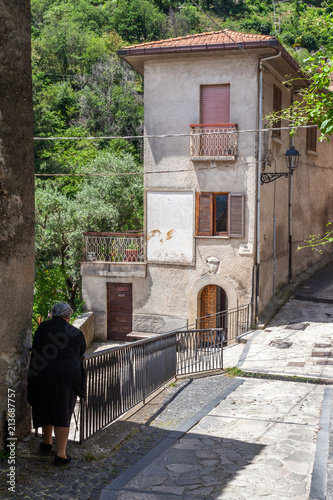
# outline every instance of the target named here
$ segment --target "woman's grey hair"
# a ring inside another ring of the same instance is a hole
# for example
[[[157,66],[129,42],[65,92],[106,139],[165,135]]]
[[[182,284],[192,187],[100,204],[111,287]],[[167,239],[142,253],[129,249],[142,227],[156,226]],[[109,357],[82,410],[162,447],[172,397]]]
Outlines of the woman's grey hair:
[[[62,303],[57,303],[53,305],[51,313],[52,314],[52,318],[62,318],[69,319],[70,317],[73,313],[73,309],[66,303],[60,302]]]

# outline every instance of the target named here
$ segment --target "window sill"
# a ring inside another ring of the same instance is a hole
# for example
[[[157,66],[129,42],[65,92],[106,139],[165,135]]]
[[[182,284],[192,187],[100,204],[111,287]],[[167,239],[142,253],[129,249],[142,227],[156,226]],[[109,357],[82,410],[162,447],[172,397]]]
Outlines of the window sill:
[[[312,155],[314,156],[318,156],[318,152],[317,151],[307,150],[306,149],[306,154]]]
[[[283,142],[280,137],[274,136],[272,136],[272,140],[277,143],[281,145],[283,144]]]
[[[234,161],[236,160],[236,156],[231,156],[225,155],[227,156],[190,156],[190,159],[193,161]]]
[[[201,236],[195,235],[194,238],[199,239],[199,238],[202,239],[230,239],[230,236],[226,235],[224,236],[218,235],[220,236]]]

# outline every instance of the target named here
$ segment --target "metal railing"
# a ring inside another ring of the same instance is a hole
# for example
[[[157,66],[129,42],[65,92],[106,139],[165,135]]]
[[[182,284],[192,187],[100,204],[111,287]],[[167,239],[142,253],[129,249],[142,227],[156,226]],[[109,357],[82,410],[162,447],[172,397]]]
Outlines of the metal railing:
[[[85,262],[145,262],[144,241],[143,234],[121,233],[101,233],[92,232],[88,233],[84,233],[85,247]]]
[[[190,144],[190,157],[213,157],[236,156],[237,152],[237,124],[205,124],[193,125],[192,123],[191,127]]]
[[[80,418],[80,443],[84,440],[109,424],[137,404],[142,401],[164,384],[178,375],[190,374],[223,368],[223,332],[219,330],[212,331],[202,330],[185,330],[178,332],[158,335],[153,338],[131,343],[127,345],[84,356],[84,364],[87,382],[87,398],[81,401]]]
[[[250,329],[250,304],[234,310],[221,313],[198,319],[196,324],[201,324],[205,321],[213,322],[214,316],[216,325],[223,317],[225,321],[224,326],[186,328],[164,334],[158,334],[152,338],[138,341],[114,348],[84,356],[84,365],[87,382],[87,398],[81,401],[79,438],[81,442],[109,424],[140,402],[144,402],[146,398],[164,384],[177,376],[204,372],[223,368],[223,347],[235,341],[238,335]]]
[[[226,346],[236,342],[237,337],[250,330],[251,326],[251,305],[250,303],[236,308],[205,316],[197,319],[195,324],[196,328],[211,329],[220,328],[224,331],[225,337],[224,341]]]

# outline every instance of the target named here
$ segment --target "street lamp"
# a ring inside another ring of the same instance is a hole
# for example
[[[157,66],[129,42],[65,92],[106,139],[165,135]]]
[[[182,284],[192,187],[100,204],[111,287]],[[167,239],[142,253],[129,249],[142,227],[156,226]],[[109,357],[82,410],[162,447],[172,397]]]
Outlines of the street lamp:
[[[298,151],[296,150],[294,146],[292,146],[285,154],[286,163],[291,175],[294,171],[295,171],[298,165],[300,156]]]
[[[294,173],[298,165],[300,155],[293,145],[285,154],[286,163],[288,168],[289,172],[281,172],[265,173],[261,173],[261,183],[263,184],[272,182],[281,177],[285,177],[287,178]]]

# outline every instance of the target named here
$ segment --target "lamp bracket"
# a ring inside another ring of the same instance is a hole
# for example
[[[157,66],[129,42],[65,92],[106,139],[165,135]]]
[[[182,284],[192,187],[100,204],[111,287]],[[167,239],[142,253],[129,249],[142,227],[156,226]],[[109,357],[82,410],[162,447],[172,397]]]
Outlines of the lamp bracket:
[[[288,178],[291,173],[287,172],[276,172],[272,173],[262,173],[261,176],[261,184],[269,183],[281,177],[285,177]]]

